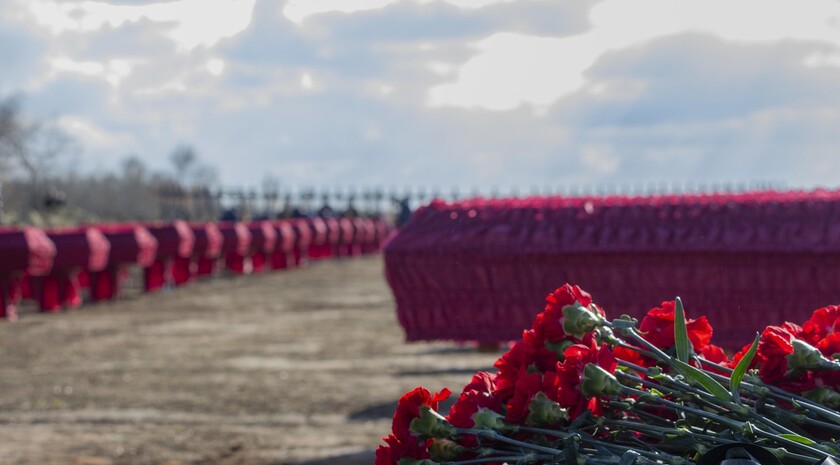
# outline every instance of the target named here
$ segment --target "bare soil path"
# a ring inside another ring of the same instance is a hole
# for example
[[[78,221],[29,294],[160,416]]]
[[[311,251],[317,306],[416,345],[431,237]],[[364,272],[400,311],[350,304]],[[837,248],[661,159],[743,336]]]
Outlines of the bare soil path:
[[[393,302],[383,276],[380,256],[320,263],[305,269],[243,278],[218,279],[159,294],[138,296],[55,315],[24,314],[16,325],[0,321],[0,464],[79,465],[149,464],[154,465],[371,464],[380,437],[388,431],[396,400],[406,391],[420,384],[434,390],[447,386],[457,392],[476,370],[489,369],[499,354],[479,354],[474,348],[448,343],[406,344],[395,318]]]

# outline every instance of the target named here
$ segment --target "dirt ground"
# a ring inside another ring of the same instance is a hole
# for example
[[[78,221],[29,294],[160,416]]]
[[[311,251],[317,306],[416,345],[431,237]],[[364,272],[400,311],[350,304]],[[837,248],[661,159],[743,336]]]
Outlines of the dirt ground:
[[[376,446],[387,431],[399,395],[420,384],[434,390],[447,386],[457,391],[476,370],[489,369],[499,354],[478,353],[475,348],[449,343],[405,343],[395,316],[393,301],[383,277],[381,257],[317,263],[306,269],[240,278],[222,278],[152,295],[132,295],[116,302],[86,306],[74,311],[51,315],[24,313],[16,324],[0,321],[0,464],[79,465],[151,464],[155,465],[372,464]]]

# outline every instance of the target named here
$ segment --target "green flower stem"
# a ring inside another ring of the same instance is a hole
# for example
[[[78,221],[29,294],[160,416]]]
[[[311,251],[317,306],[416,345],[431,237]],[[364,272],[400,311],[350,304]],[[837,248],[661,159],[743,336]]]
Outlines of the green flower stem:
[[[642,450],[635,447],[631,447],[618,444],[601,441],[589,435],[581,434],[583,444],[584,443],[599,446],[608,450],[613,449],[619,450],[623,452],[632,451],[637,453],[644,457],[652,459],[656,461],[666,461],[672,464],[677,465],[681,464],[686,465],[693,465],[692,463],[681,457],[673,455],[660,451],[654,452]]]
[[[749,383],[746,376],[741,385],[742,389],[745,388],[757,393],[761,396],[762,389],[767,389],[772,398],[788,402],[794,400],[803,407],[824,418],[832,421],[836,424],[840,424],[840,414],[832,410],[801,396],[789,392],[774,386],[766,384],[751,375]],[[731,374],[733,370],[716,363],[703,359],[704,363],[722,371]],[[724,380],[728,382],[729,378],[709,371],[708,374],[719,381]]]
[[[542,434],[563,439],[567,439],[573,436],[573,434],[560,431],[556,430],[534,427],[526,426],[520,426],[518,431],[523,431],[528,432]]]
[[[619,341],[616,345],[617,347],[621,347],[638,353],[642,355],[654,359],[658,359],[657,355],[652,352],[642,349],[636,346],[631,345],[619,340]],[[645,369],[641,366],[642,370]]]
[[[655,460],[659,458],[661,454],[653,453],[645,453],[645,451],[640,451],[634,448],[613,443],[607,443],[600,441],[589,435],[585,434],[580,434],[583,443],[586,444],[596,445],[607,448],[619,449],[623,451],[632,450]],[[548,429],[522,426],[519,431],[523,431],[537,433],[559,438],[566,439],[571,436],[569,433]]]
[[[441,465],[473,465],[478,464],[500,462],[523,463],[530,463],[525,460],[551,460],[554,458],[550,456],[534,455],[509,455],[507,456],[500,456],[488,457],[473,459],[451,462],[441,462]]]
[[[702,439],[717,444],[725,444],[734,443],[738,441],[719,437],[703,433],[692,427],[687,431],[681,431],[675,428],[659,427],[657,426],[623,420],[613,420],[605,418],[603,420],[606,424],[618,426],[626,428],[630,430],[637,431],[646,430],[664,435],[671,434],[678,434],[680,435],[687,434],[694,438]],[[666,439],[663,436],[658,439]]]
[[[744,428],[744,423],[714,414],[713,413],[700,410],[674,402],[668,400],[651,394],[647,392],[625,386],[622,386],[622,392],[631,395],[648,397],[652,399],[657,403],[694,415],[700,418],[707,418],[740,432]]]
[[[525,448],[555,456],[562,456],[564,451],[556,449],[542,446],[509,438],[494,431],[479,429],[459,428],[455,428],[457,434],[469,434],[478,436],[479,439],[488,438],[492,440],[518,446],[519,447]]]
[[[621,402],[613,401],[609,401],[607,405],[611,407],[617,407],[623,411],[628,410],[633,410],[634,414],[639,417],[644,419],[650,423],[658,423],[667,426],[673,425],[673,422],[665,419],[660,416],[654,415],[644,411],[634,409],[634,405]]]
[[[662,361],[671,366],[671,357],[669,356],[663,351],[642,337],[635,328],[629,328],[618,330],[623,334],[625,334],[649,351],[651,357]]]
[[[716,409],[721,413],[726,413],[730,412],[741,413],[750,419],[760,423],[773,430],[774,433],[781,434],[797,434],[788,428],[773,421],[765,416],[760,415],[752,409],[744,410],[744,407],[731,402],[723,401],[713,395],[701,390],[695,388],[672,377],[666,377],[660,378],[676,385],[675,389],[666,387],[662,384],[658,384],[645,380],[639,379],[627,374],[617,372],[616,375],[625,378],[632,378],[646,386],[659,389],[668,394],[678,395],[685,392],[690,392],[698,397],[695,399],[708,407]],[[619,359],[619,364],[623,363]]]
[[[813,458],[812,461],[823,457],[828,454],[833,456],[834,453],[831,449],[825,450],[797,442],[760,429],[754,426],[753,430],[759,435],[785,445],[786,447],[795,449],[812,454]],[[839,457],[834,456],[836,460]]]
[[[775,408],[774,412],[795,422],[800,422],[809,425],[840,432],[840,425],[837,425],[821,421],[804,415],[800,415],[781,408]]]

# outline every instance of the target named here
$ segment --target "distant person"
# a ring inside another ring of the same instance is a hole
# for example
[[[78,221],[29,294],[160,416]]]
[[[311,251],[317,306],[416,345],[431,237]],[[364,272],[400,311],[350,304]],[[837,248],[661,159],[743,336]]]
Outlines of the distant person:
[[[398,228],[403,226],[410,218],[412,212],[410,206],[409,199],[410,198],[406,197],[398,201],[398,206],[399,210],[397,214],[396,221],[396,225]]]
[[[349,218],[357,218],[359,215],[359,213],[355,207],[352,201],[350,202],[349,202],[347,207],[345,211],[344,212],[343,216]]]
[[[235,209],[231,208],[224,211],[222,215],[220,220],[223,221],[238,221],[238,217]]]
[[[322,218],[326,218],[335,217],[336,213],[334,209],[332,207],[325,203],[318,211],[317,215]]]

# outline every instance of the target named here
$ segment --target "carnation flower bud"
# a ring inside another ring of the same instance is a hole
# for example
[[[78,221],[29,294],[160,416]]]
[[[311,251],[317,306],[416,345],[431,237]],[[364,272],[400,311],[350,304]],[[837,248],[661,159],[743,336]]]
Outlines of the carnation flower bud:
[[[586,397],[598,397],[608,395],[615,395],[621,393],[621,385],[614,375],[596,364],[589,363],[585,366],[581,383],[581,393]]]
[[[420,409],[420,415],[412,420],[409,426],[410,430],[421,437],[432,438],[444,438],[454,436],[455,430],[453,426],[439,416],[435,415],[430,406],[422,406]]]
[[[804,396],[808,399],[835,410],[840,409],[840,394],[832,389],[825,387],[818,387],[818,388],[805,392]]]
[[[466,449],[450,439],[436,438],[433,441],[429,449],[430,454],[435,460],[446,461],[453,461],[458,459]]]
[[[531,425],[536,426],[546,426],[556,424],[563,420],[568,421],[569,417],[568,411],[560,406],[557,402],[551,400],[543,393],[539,392],[534,397],[529,404],[528,408],[530,413],[527,417],[526,422]]]
[[[812,370],[836,370],[840,369],[840,364],[832,360],[825,358],[818,349],[803,341],[796,339],[792,341],[794,352],[786,357],[788,362],[788,366],[791,371]]]
[[[589,333],[602,324],[603,320],[601,316],[594,313],[586,307],[582,306],[578,301],[573,304],[565,306],[562,310],[564,319],[563,324],[563,329],[566,334],[572,335],[580,339],[587,333]]]
[[[607,344],[612,347],[616,346],[620,342],[618,338],[616,338],[611,328],[604,326],[602,326],[596,329],[596,340],[598,344]]]
[[[482,429],[501,432],[506,432],[514,430],[515,426],[509,424],[504,421],[504,417],[500,414],[487,408],[481,408],[472,417],[475,424],[474,429]]]

